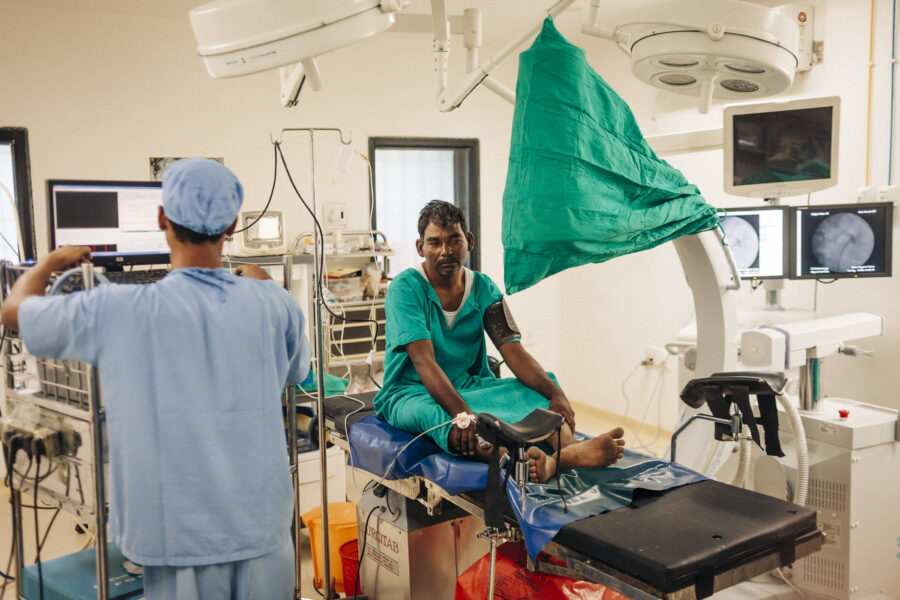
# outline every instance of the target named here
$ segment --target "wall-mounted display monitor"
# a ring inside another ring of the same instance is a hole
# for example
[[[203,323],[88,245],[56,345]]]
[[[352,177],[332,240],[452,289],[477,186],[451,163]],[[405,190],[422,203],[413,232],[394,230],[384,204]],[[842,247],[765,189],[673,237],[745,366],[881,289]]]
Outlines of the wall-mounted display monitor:
[[[836,185],[838,180],[838,163],[840,100],[837,96],[825,98],[730,106],[724,109],[724,187],[726,193],[741,196],[769,198],[804,195]]]
[[[109,267],[143,264],[168,264],[169,252],[164,233],[158,226],[158,208],[162,203],[162,182],[55,180],[49,180],[48,184],[50,247],[55,248],[65,245],[85,245],[92,248],[92,263]]]
[[[793,207],[791,240],[792,250],[791,277],[803,279],[822,278],[843,278],[891,276],[893,205],[889,203],[859,204],[807,206]]]
[[[789,255],[789,206],[766,206],[764,207],[734,208],[726,209],[725,216],[719,220],[725,236],[725,240],[733,254],[741,279],[771,279],[788,277]]]

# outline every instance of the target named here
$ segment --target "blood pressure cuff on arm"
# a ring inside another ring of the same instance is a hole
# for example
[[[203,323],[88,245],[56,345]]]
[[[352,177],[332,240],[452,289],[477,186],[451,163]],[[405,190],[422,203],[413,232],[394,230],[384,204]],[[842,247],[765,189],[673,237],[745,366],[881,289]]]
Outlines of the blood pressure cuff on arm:
[[[521,335],[519,330],[504,299],[492,304],[485,310],[483,322],[486,331],[493,344],[498,348],[507,342],[519,340]]]

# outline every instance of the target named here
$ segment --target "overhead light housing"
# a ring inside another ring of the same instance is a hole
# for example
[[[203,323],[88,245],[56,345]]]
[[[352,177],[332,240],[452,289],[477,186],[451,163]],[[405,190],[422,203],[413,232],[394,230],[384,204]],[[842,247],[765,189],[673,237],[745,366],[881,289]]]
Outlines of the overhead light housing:
[[[810,69],[809,57],[812,40],[812,9],[798,5],[787,5],[771,8],[742,0],[634,0],[602,3],[613,8],[601,7],[600,0],[593,0],[590,14],[583,32],[613,40],[631,59],[633,75],[653,86],[676,93],[700,96],[701,112],[707,112],[713,98],[728,100],[750,100],[781,93],[791,85],[797,71]]]
[[[217,78],[239,76],[302,62],[386,30],[394,23],[394,13],[402,7],[399,0],[216,0],[191,10],[189,16],[198,46],[198,50],[211,76]]]

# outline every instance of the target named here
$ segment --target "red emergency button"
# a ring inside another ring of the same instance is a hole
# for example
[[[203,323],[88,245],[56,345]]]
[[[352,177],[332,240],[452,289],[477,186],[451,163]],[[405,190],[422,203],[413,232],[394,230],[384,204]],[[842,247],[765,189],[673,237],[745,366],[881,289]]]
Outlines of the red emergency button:
[[[838,412],[841,419],[846,419],[849,417],[850,411],[846,409],[839,409]]]

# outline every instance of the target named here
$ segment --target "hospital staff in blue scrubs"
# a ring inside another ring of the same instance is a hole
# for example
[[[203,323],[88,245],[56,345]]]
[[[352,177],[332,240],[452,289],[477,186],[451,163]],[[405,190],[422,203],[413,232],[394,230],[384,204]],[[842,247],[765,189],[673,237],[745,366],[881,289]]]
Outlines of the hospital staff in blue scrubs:
[[[2,307],[2,323],[19,331],[31,354],[86,362],[98,367],[105,407],[110,457],[110,537],[129,559],[143,565],[147,599],[290,599],[293,589],[294,553],[290,533],[293,497],[280,400],[284,384],[302,382],[309,369],[310,351],[304,335],[304,316],[294,299],[257,266],[238,267],[238,277],[222,267],[221,253],[225,235],[233,233],[243,195],[241,184],[229,170],[217,162],[198,157],[177,162],[166,171],[158,220],[171,250],[171,272],[154,285],[98,285],[94,290],[61,296],[43,296],[50,274],[90,259],[85,247],[64,247],[51,252],[18,280]]]
[[[386,346],[384,383],[374,400],[375,412],[393,426],[414,433],[427,433],[445,452],[483,458],[488,454],[477,444],[473,428],[447,422],[458,415],[488,412],[508,422],[519,421],[535,408],[548,408],[565,416],[559,442],[562,452],[550,457],[536,448],[530,450],[534,481],[544,481],[555,473],[557,457],[561,468],[577,466],[607,466],[622,456],[621,428],[587,443],[574,442],[574,413],[563,391],[521,344],[517,337],[508,337],[497,349],[516,378],[496,379],[488,369],[484,322],[486,309],[503,298],[499,289],[487,276],[463,267],[469,251],[474,247],[474,235],[467,230],[464,212],[451,203],[435,200],[426,205],[419,215],[417,249],[424,262],[399,274],[391,284],[386,299]],[[550,438],[555,452],[556,438]]]

